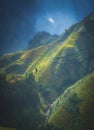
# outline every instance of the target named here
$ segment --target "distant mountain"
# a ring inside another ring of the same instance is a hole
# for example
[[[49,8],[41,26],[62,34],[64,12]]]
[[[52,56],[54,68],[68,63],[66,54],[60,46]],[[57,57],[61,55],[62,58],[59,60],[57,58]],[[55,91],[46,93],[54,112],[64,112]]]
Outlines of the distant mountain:
[[[51,35],[50,33],[43,31],[44,32],[40,32],[36,34],[32,40],[31,39],[28,45],[27,49],[30,49],[28,50],[41,46],[42,45],[46,45],[56,40],[59,36],[57,35]]]
[[[66,89],[64,93],[55,101],[53,103],[49,109],[48,114],[49,112],[49,115],[48,122],[52,124],[54,124],[52,125],[58,129],[59,127],[60,129],[61,130],[93,130],[94,128],[94,109],[94,72],[90,74],[88,74],[88,75],[77,82],[72,86]]]

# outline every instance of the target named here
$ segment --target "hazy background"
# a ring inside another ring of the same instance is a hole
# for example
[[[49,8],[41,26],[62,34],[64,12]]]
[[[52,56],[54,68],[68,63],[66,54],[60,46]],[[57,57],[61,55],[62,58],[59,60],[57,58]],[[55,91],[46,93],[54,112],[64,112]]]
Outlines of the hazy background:
[[[14,52],[15,51],[24,49],[27,45],[28,42],[34,35],[35,34],[40,31],[47,31],[51,33],[52,34],[57,34],[59,35],[64,32],[64,30],[73,24],[79,21],[89,14],[89,13],[94,11],[94,0],[0,0],[0,55],[10,52]],[[50,18],[55,21],[53,22],[52,22],[48,19]]]

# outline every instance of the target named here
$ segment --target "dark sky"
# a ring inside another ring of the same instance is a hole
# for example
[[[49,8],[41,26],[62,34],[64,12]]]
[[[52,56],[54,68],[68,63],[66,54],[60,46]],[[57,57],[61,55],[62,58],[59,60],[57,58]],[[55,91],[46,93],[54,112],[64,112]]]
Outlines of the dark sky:
[[[73,24],[79,21],[89,14],[90,12],[94,12],[94,0],[0,0],[0,55],[4,54],[5,53],[11,52],[24,49],[26,46],[28,42],[33,36],[36,33],[40,31],[47,31],[51,33],[52,34],[59,34],[63,33],[64,30]]]

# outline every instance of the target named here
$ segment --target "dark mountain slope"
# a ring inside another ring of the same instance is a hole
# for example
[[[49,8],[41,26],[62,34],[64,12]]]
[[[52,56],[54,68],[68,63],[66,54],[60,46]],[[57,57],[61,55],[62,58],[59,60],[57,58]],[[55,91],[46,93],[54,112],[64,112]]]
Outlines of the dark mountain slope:
[[[54,101],[49,110],[49,115],[48,122],[53,124],[55,127],[60,128],[62,128],[59,130],[93,130],[94,128],[94,95],[94,72],[93,72],[82,79],[76,83],[72,86],[65,90],[65,92],[55,101]]]
[[[28,50],[41,46],[42,45],[46,45],[56,40],[59,36],[57,35],[51,35],[50,33],[46,32],[41,32],[37,33],[34,37],[29,43],[27,49],[30,49]]]
[[[0,75],[0,126],[4,126],[7,128],[0,127],[0,130],[13,130],[8,128],[15,128],[15,130],[28,130],[32,129],[37,130],[37,129],[41,130],[40,125],[43,121],[43,117],[44,118],[42,110],[43,110],[43,105],[41,100],[40,97],[37,84],[34,80],[34,78],[31,74],[25,75],[22,80],[17,80],[14,82],[8,82],[5,75]]]

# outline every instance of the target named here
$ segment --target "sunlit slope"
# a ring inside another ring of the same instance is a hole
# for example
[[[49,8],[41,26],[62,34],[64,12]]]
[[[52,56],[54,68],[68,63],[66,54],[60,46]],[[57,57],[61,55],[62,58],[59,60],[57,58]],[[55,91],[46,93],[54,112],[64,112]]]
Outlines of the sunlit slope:
[[[54,125],[55,127],[60,128],[62,129],[60,130],[93,130],[94,128],[94,72],[90,74],[88,74],[88,75],[77,82],[72,86],[65,90],[65,92],[55,101],[54,102],[51,106],[49,110],[49,115],[48,122]]]
[[[22,57],[20,56],[24,53],[22,52],[23,51],[19,52],[7,54],[0,58],[0,68],[3,68],[10,64],[11,64],[20,57]]]
[[[74,82],[82,77],[87,73],[93,70],[94,68],[94,39],[93,37],[94,33],[93,31],[94,31],[93,27],[91,26],[94,24],[94,20],[91,19],[91,17],[89,17],[87,18],[81,22],[69,28],[64,34],[60,36],[56,42],[51,44],[52,46],[49,51],[48,49],[47,52],[50,56],[50,63],[47,62],[48,56],[46,60],[45,57],[42,63],[46,62],[47,64],[47,66],[42,67],[42,73],[37,73],[36,77],[39,77],[39,79],[42,84],[43,81],[43,84],[48,86],[48,82],[50,82],[50,85],[56,86],[56,85],[60,86],[63,82],[63,86],[69,84],[74,81]],[[62,82],[63,78],[65,80]],[[52,49],[55,47],[55,50]],[[92,25],[90,24],[91,22],[92,24]],[[48,52],[50,51],[51,53]]]
[[[2,59],[4,59],[3,64],[6,64],[1,68],[1,72],[2,71],[6,73],[8,73],[21,74],[25,73],[26,69],[30,66],[31,62],[33,64],[34,61],[35,63],[36,59],[37,61],[40,56],[41,58],[41,55],[45,52],[46,48],[44,47],[41,47],[37,48],[33,50],[26,51],[21,54],[20,57],[17,58],[12,60],[8,65],[6,62],[9,58],[10,60],[10,56],[8,55],[4,56],[1,60],[0,64],[2,65]],[[12,59],[13,58],[15,54],[16,53],[12,54],[11,55]],[[6,58],[6,59],[3,58],[7,57]]]
[[[90,72],[94,70],[94,30],[93,25],[94,27],[94,19],[90,19],[92,18],[92,15],[89,16],[84,19],[84,20],[77,24],[71,27],[53,43],[49,44],[53,47],[49,49],[48,50],[45,57],[43,59],[38,65],[40,64],[40,66],[43,65],[41,70],[41,66],[38,70],[39,70],[36,75],[36,77],[41,84],[45,86],[53,86],[53,88],[56,88],[58,92],[61,91],[59,92],[63,91],[64,87],[68,86],[75,82]],[[45,63],[45,67],[44,65]]]
[[[84,76],[94,70],[94,30],[93,26],[94,24],[94,20],[92,15],[91,15],[87,17],[82,21],[72,26],[68,29],[59,38],[52,42],[46,45],[40,46],[31,50],[29,50],[12,54],[9,54],[5,56],[0,59],[0,72],[2,73],[18,75],[21,74],[28,73],[32,72],[34,74],[36,81],[46,88],[50,90],[54,90],[55,92],[62,93],[66,87],[72,84],[83,77]]]

